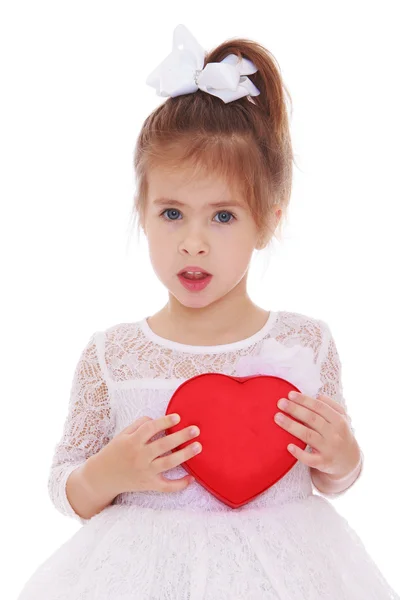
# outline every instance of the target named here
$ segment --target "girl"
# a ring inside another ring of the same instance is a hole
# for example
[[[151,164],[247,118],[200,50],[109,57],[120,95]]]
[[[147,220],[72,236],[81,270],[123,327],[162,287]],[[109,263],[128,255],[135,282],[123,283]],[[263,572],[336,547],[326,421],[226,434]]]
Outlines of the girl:
[[[367,553],[361,540],[325,497],[345,492],[360,476],[363,455],[354,436],[342,393],[340,359],[327,323],[298,313],[266,311],[253,304],[246,291],[247,272],[253,251],[265,248],[286,215],[291,192],[293,158],[282,79],[271,53],[255,42],[241,39],[224,43],[207,55],[183,24],[175,28],[173,51],[149,77],[147,83],[168,99],[145,120],[136,146],[135,165],[138,184],[135,212],[148,241],[152,266],[169,293],[168,302],[159,312],[138,322],[119,324],[93,334],[82,352],[74,376],[69,409],[61,439],[56,448],[49,478],[49,492],[56,509],[85,525],[39,567],[20,592],[19,600],[245,600],[399,600]],[[295,464],[280,480],[250,502],[234,511],[189,477],[182,465],[202,451],[200,430],[187,427],[165,436],[165,430],[173,426],[172,415],[164,416],[172,394],[185,380],[206,372],[242,376],[265,372],[279,366],[294,376],[296,360],[305,376],[299,397],[277,404],[285,418],[276,424],[308,444],[305,451],[294,445]]]

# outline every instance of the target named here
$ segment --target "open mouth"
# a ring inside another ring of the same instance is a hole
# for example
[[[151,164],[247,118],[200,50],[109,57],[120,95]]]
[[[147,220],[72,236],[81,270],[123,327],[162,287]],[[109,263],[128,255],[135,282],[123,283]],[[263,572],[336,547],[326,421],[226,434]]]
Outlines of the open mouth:
[[[190,272],[184,271],[180,273],[179,272],[178,277],[182,285],[189,291],[194,292],[198,292],[202,290],[209,284],[212,279],[213,275],[203,272]]]
[[[210,276],[210,275],[204,272],[191,272],[187,271],[187,272],[180,273],[181,276],[188,280],[201,280],[206,278]]]

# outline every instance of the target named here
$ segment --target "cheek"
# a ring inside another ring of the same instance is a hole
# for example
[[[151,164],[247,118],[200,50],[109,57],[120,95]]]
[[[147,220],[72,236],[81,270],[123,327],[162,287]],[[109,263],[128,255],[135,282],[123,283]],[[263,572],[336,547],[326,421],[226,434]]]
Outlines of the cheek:
[[[231,246],[225,245],[213,253],[217,257],[215,273],[218,274],[218,278],[220,282],[224,282],[228,285],[236,284],[240,282],[245,275],[248,269],[252,254],[252,249],[242,240]]]
[[[170,255],[170,247],[168,253],[168,245],[164,238],[164,237],[158,235],[153,231],[147,237],[149,256],[152,265],[155,271],[162,270],[167,265]]]
[[[171,244],[171,237],[165,236],[159,236],[155,235],[153,238],[148,240],[149,256],[152,267],[155,273],[162,282],[166,285],[174,279],[178,270],[177,263],[180,264],[177,258],[177,253],[173,251],[173,247]]]
[[[246,231],[241,231],[231,232],[235,235],[223,232],[223,235],[219,235],[217,240],[216,238],[214,248],[223,259],[233,264],[246,264],[250,260],[254,247],[254,238]]]
[[[168,265],[171,259],[171,252],[166,245],[164,245],[159,240],[149,243],[149,255],[151,262],[158,270],[165,269]]]

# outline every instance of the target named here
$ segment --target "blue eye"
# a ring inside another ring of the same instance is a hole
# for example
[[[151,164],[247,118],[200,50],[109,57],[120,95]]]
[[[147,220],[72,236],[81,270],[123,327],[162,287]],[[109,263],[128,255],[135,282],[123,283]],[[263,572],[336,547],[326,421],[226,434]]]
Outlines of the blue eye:
[[[219,212],[215,214],[220,215],[220,214],[224,215],[227,215],[231,217],[233,218],[230,220],[224,221],[216,221],[221,224],[225,224],[230,225],[236,218],[234,214],[228,211],[219,211]],[[180,211],[176,209],[166,209],[161,213],[160,217],[161,216],[167,221],[174,221],[179,219],[173,218],[169,218],[165,217],[166,213],[175,213],[175,215],[180,213]]]

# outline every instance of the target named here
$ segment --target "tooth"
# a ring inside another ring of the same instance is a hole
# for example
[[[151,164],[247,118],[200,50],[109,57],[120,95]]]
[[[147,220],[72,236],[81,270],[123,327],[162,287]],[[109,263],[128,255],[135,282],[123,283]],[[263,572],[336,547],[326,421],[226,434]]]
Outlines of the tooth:
[[[206,277],[206,274],[202,272],[185,271],[186,275],[190,275],[190,279],[196,280],[199,279],[204,278],[205,275]]]

